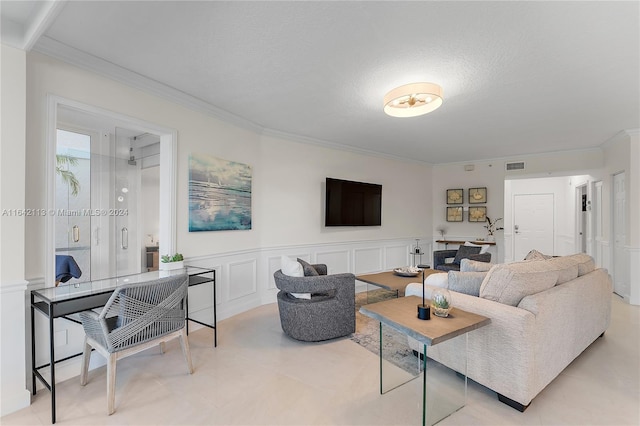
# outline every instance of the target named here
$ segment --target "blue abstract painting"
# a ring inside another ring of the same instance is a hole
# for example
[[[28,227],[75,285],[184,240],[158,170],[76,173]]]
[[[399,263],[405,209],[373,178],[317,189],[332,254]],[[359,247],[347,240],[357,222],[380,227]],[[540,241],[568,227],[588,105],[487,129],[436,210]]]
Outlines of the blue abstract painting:
[[[252,181],[251,166],[244,164],[225,160],[203,154],[191,154],[189,160],[189,232],[205,231],[242,230],[251,229],[251,187]]]

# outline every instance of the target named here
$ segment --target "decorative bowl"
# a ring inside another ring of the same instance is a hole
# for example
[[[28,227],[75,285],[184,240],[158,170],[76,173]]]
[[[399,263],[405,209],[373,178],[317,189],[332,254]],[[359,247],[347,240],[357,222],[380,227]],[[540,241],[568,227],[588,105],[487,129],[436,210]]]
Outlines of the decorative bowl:
[[[405,267],[396,268],[393,270],[396,275],[407,277],[414,277],[420,274],[421,270],[419,268],[407,266]]]

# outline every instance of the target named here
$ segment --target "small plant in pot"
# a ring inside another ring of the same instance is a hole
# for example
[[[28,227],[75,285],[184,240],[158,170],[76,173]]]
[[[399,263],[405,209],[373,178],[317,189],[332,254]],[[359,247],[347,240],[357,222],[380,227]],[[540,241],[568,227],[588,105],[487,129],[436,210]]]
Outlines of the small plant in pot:
[[[180,269],[184,267],[184,259],[183,255],[179,253],[175,253],[174,255],[162,255],[161,257],[160,270],[171,270]]]
[[[431,309],[434,315],[441,317],[447,317],[452,307],[451,304],[451,296],[448,290],[442,288],[438,288],[432,293],[431,304]]]

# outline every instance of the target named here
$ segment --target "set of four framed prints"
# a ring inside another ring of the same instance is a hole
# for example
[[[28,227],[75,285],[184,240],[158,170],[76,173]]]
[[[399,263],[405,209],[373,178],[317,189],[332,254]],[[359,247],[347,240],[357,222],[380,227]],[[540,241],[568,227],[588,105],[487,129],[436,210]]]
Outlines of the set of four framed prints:
[[[468,204],[470,204],[468,214],[468,222],[485,222],[487,209],[486,206],[470,206],[474,204],[487,204],[487,187],[468,188]],[[446,193],[447,199],[447,205],[446,220],[449,222],[463,222],[464,189],[447,189]]]

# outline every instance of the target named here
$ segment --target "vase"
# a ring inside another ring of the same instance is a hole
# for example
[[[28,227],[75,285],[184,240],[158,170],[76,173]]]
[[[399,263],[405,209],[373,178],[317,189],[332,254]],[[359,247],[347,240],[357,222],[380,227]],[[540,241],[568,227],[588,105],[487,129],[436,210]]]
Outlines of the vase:
[[[433,314],[439,317],[447,317],[452,307],[451,300],[451,294],[447,289],[443,288],[438,288],[433,291],[431,298],[431,310]]]
[[[158,269],[166,271],[179,269],[184,268],[184,261],[177,261],[173,262],[161,262]]]
[[[487,236],[487,241],[491,242],[495,242],[495,236],[490,234],[490,235]]]

